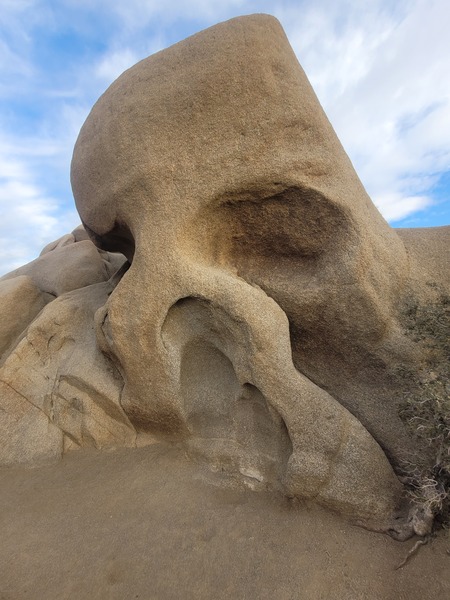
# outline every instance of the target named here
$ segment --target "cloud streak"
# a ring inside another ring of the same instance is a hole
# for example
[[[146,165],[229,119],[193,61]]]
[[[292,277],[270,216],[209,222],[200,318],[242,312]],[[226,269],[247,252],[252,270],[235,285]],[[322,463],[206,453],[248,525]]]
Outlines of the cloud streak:
[[[23,146],[15,147],[10,141],[0,140],[0,273],[5,273],[37,257],[40,251],[49,239],[56,238],[75,227],[79,222],[79,218],[74,208],[65,211],[61,214],[58,201],[47,194],[45,187],[41,185],[31,165],[38,165],[41,161],[52,157],[56,149],[45,147],[39,152],[33,144],[33,140],[29,140],[31,152],[27,155]]]

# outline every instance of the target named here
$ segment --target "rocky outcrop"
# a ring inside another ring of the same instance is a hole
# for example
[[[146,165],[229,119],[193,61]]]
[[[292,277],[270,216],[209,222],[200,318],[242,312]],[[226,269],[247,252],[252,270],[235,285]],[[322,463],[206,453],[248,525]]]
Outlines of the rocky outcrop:
[[[0,464],[40,463],[59,457],[70,447],[83,446],[134,445],[135,432],[120,406],[119,400],[123,384],[122,380],[108,360],[97,348],[94,327],[94,312],[104,305],[113,288],[109,280],[113,271],[126,260],[123,256],[99,251],[90,240],[78,229],[44,248],[40,258],[2,278],[0,282],[0,292],[2,317],[0,342],[3,353],[0,365]]]
[[[450,287],[443,261],[450,230],[396,233],[382,218],[364,190],[275,18],[257,14],[220,24],[143,61],[123,74],[96,103],[81,131],[74,152],[71,175],[75,199],[84,226],[45,248],[38,259],[2,279],[12,307],[17,286],[28,286],[28,298],[6,336],[0,378],[3,383],[0,461],[8,463],[46,460],[76,446],[134,445],[158,437],[182,445],[190,455],[233,473],[254,489],[274,487],[289,495],[312,499],[367,527],[403,538],[419,530],[398,477],[404,456],[420,455],[431,465],[434,459],[405,425],[400,408],[406,395],[415,395],[419,383],[404,374],[427,368],[426,351],[405,325],[405,312],[412,301],[421,307],[437,301]],[[421,511],[422,531],[426,531],[433,513]]]

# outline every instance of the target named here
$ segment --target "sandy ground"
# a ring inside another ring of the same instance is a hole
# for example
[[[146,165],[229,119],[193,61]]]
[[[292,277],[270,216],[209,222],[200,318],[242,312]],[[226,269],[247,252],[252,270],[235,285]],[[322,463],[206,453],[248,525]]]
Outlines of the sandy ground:
[[[223,474],[210,474],[202,467],[186,460],[179,450],[160,444],[145,448],[107,452],[81,451],[70,454],[57,464],[36,469],[0,469],[0,600],[7,600],[182,599],[361,600],[365,599],[402,600],[448,600],[450,596],[450,542],[448,532],[443,532],[413,555],[403,568],[395,570],[416,540],[400,543],[385,536],[360,529],[321,509],[285,499],[276,494],[226,486]]]

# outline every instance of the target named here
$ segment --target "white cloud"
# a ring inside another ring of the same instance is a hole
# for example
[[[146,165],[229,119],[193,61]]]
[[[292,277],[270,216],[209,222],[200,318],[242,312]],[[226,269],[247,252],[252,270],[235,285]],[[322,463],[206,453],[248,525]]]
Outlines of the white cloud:
[[[32,70],[31,65],[9,47],[4,40],[0,40],[0,68],[3,74],[4,75],[14,73],[18,75],[30,77]]]
[[[124,71],[135,64],[139,59],[137,54],[128,48],[120,50],[116,50],[103,56],[96,68],[95,73],[98,77],[107,81],[107,82],[111,82],[117,78]]]
[[[126,33],[146,28],[149,24],[162,26],[178,21],[186,21],[193,20],[213,23],[235,15],[237,11],[247,6],[250,12],[258,11],[257,5],[262,2],[249,2],[245,0],[223,0],[219,2],[214,0],[198,0],[194,2],[190,0],[172,0],[165,2],[157,0],[65,0],[66,4],[84,8],[91,11],[113,14],[119,19]]]
[[[15,148],[12,140],[4,141],[0,140],[0,275],[36,258],[45,244],[72,229],[79,223],[79,218],[74,209],[64,210],[58,200],[48,196],[33,172],[33,166],[37,154],[41,159],[50,149],[43,144],[43,154],[39,155],[38,149],[40,145],[38,140],[30,140],[31,153],[27,157],[22,146]]]
[[[106,86],[110,84],[126,70],[144,58],[159,51],[169,45],[162,35],[156,35],[139,43],[134,42],[134,49],[126,45],[119,48],[115,40],[112,47],[107,49],[102,55],[98,63],[92,66],[94,77],[98,78],[102,85]]]
[[[433,204],[432,200],[426,196],[417,196],[405,197],[398,193],[392,192],[393,193],[388,193],[376,195],[373,200],[378,209],[379,209],[387,220],[396,221],[403,219],[418,211],[424,210]]]

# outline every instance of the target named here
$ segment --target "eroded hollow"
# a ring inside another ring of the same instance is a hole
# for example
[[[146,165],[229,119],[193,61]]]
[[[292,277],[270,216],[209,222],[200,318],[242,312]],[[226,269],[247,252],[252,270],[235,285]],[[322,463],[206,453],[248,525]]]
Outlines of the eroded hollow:
[[[98,234],[83,222],[84,227],[89,236],[96,246],[102,250],[121,253],[126,256],[127,260],[132,263],[135,251],[135,240],[127,224],[116,221],[113,228],[109,231],[103,234]]]
[[[233,325],[227,327],[224,310],[203,299],[185,298],[180,300],[170,309],[163,327],[164,344],[169,350],[173,360],[176,355],[179,366],[180,389],[190,436],[186,443],[190,452],[206,459],[217,468],[224,468],[272,487],[279,487],[292,449],[286,425],[280,415],[254,385],[240,382],[233,363],[232,348],[236,341],[233,337]]]
[[[247,281],[257,283],[261,287],[268,286],[281,275],[281,281],[294,277],[303,283],[312,280],[316,286],[327,277],[329,263],[335,263],[337,249],[346,252],[352,240],[351,227],[348,216],[342,208],[337,206],[318,191],[307,187],[295,186],[284,187],[280,184],[271,183],[254,189],[226,194],[196,216],[196,236],[191,235],[191,227],[186,228],[187,233],[184,243],[194,250],[198,260],[230,268]]]

